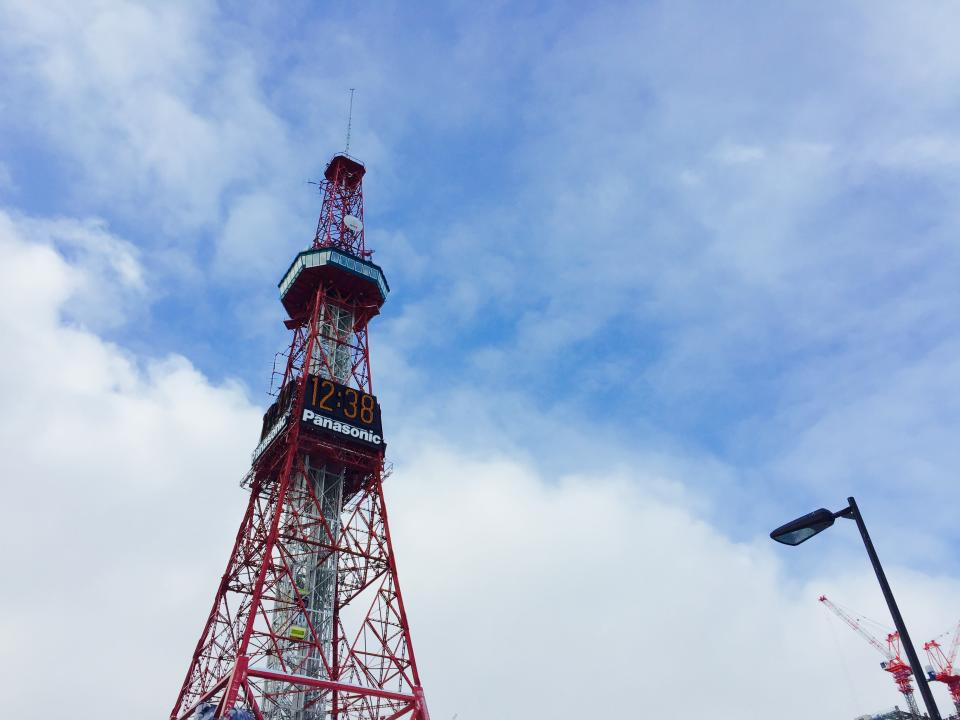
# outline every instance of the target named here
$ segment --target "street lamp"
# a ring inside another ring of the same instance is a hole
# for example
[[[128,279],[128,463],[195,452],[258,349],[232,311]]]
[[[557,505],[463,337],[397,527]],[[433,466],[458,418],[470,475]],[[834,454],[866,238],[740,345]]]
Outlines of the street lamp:
[[[854,498],[849,496],[847,507],[835,513],[822,508],[784,524],[769,534],[772,539],[783,544],[794,546],[798,545],[833,525],[836,518],[841,517],[855,520],[895,625],[907,654],[912,670],[931,720],[942,720],[913,645],[858,507]]]

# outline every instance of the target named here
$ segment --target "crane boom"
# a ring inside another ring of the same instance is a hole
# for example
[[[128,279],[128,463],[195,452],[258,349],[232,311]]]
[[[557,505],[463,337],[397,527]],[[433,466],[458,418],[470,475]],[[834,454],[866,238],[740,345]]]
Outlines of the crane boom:
[[[888,634],[886,640],[886,646],[862,627],[857,619],[839,608],[824,596],[820,596],[819,600],[828,608],[882,654],[887,660],[880,666],[890,674],[904,698],[910,712],[917,717],[921,716],[913,694],[913,690],[911,681],[912,669],[901,657],[902,648],[899,633],[895,632]]]
[[[824,594],[818,599],[822,603],[855,631],[882,654],[888,661],[894,659],[894,655],[890,651],[889,647],[869,633],[860,625],[858,620],[846,613],[829,600]]]
[[[960,621],[958,621],[953,633],[953,637],[949,652],[946,657],[949,664],[952,667],[956,659],[958,650],[960,647]]]

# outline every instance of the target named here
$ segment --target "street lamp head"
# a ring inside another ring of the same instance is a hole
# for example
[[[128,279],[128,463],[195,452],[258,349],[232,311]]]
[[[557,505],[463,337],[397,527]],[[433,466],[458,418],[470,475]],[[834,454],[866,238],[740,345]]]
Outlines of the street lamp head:
[[[821,508],[785,524],[770,533],[770,537],[774,540],[787,545],[796,546],[833,525],[836,516],[831,511]]]

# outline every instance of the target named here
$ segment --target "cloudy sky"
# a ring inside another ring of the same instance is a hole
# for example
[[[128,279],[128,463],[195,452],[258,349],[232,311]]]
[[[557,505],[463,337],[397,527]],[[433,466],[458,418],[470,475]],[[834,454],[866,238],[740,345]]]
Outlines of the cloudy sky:
[[[373,373],[396,471],[387,485],[399,567],[433,720],[611,717],[849,718],[902,703],[876,653],[816,602],[820,592],[883,622],[886,613],[852,524],[845,523],[796,551],[772,545],[766,533],[786,518],[857,495],[918,644],[952,627],[959,617],[960,314],[960,93],[959,6],[951,2],[389,3],[0,1],[0,440],[4,466],[1,538],[8,564],[0,584],[0,660],[6,713],[18,717],[160,718],[172,706],[246,501],[238,485],[257,439],[274,355],[287,342],[275,282],[312,237],[320,202],[311,181],[344,145],[348,88],[356,88],[351,152],[366,163],[366,234],[394,292],[372,329]]]

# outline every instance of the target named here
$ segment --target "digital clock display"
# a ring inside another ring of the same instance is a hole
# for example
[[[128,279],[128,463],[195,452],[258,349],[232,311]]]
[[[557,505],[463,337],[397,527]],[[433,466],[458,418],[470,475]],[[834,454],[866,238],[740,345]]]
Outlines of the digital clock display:
[[[380,449],[384,448],[380,407],[376,397],[362,391],[316,375],[310,375],[307,379],[302,418],[303,425],[311,430],[326,431],[347,440]]]

